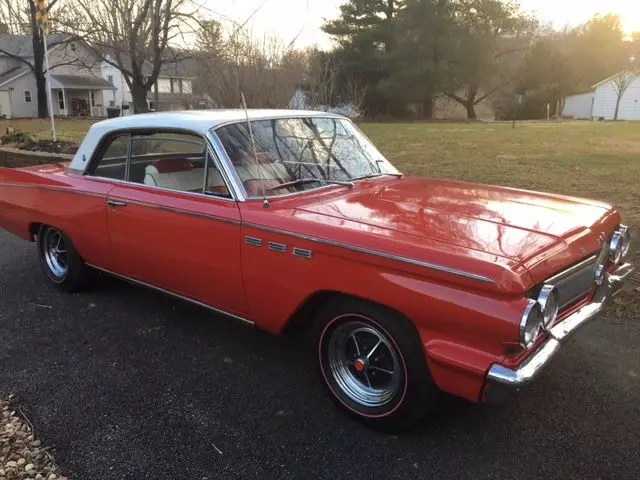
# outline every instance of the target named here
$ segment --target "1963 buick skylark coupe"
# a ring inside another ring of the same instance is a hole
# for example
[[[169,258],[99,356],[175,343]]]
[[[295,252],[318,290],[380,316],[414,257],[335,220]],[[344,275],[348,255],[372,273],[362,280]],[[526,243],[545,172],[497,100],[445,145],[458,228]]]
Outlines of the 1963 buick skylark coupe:
[[[498,187],[404,176],[387,161],[353,123],[340,116],[317,112],[233,110],[146,114],[102,121],[92,126],[71,163],[0,170],[0,227],[35,243],[47,279],[65,291],[86,289],[96,271],[106,272],[198,304],[275,333],[303,328],[310,332],[320,378],[339,407],[373,427],[384,430],[408,429],[433,406],[440,390],[475,402],[499,400],[533,380],[557,353],[565,339],[598,314],[633,270],[627,260],[631,236],[616,210],[605,204],[584,199]]]

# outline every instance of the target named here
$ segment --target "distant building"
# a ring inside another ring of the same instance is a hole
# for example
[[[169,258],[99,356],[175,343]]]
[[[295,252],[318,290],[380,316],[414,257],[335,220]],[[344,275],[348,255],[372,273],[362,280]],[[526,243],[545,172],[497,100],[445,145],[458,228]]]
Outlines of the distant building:
[[[192,91],[193,76],[188,73],[188,59],[178,59],[162,65],[156,84],[158,92],[159,105],[155,105],[155,86],[148,92],[147,99],[148,107],[152,110],[182,110],[197,107],[197,102]],[[132,95],[122,72],[113,65],[114,59],[110,54],[105,55],[111,62],[103,61],[100,66],[102,77],[114,85],[115,90],[106,90],[103,95],[107,106],[120,108],[123,115],[134,114]],[[131,70],[131,63],[128,55],[120,54],[124,69]],[[143,65],[143,74],[150,75],[153,67],[151,62],[145,61]]]
[[[615,112],[618,94],[614,81],[617,74],[594,85],[592,92],[575,95],[566,98],[562,116],[579,119],[610,120],[615,119]],[[618,120],[640,120],[640,75],[636,75],[631,81],[629,86],[620,99],[618,115]]]
[[[591,120],[592,116],[595,92],[587,92],[580,94],[574,95],[566,98],[564,108],[562,112],[562,116],[577,119],[587,119]]]
[[[115,88],[113,84],[102,78],[97,57],[82,41],[70,41],[68,37],[62,34],[54,34],[47,37],[49,49],[49,62],[51,66],[51,80],[53,112],[57,116],[76,116],[99,117],[106,115],[103,98],[104,92],[110,92]],[[38,116],[38,99],[35,76],[24,61],[33,64],[34,60],[31,35],[13,35],[5,34],[0,36],[0,44],[9,55],[0,52],[0,117],[11,118],[34,117]]]

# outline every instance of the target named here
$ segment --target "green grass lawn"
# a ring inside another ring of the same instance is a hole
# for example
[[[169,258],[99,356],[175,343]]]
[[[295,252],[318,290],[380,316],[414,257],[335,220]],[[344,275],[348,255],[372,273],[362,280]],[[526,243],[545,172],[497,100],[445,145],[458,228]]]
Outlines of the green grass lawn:
[[[640,223],[640,123],[615,122],[522,122],[512,129],[510,123],[365,123],[360,126],[391,162],[402,171],[409,174],[507,186],[581,196],[606,201],[618,207],[627,223]],[[39,138],[49,138],[49,125],[48,120],[0,120],[0,133],[10,126],[32,133]],[[79,142],[90,124],[89,120],[57,120],[59,138]],[[636,273],[635,282],[625,297],[617,301],[620,307],[640,314],[640,296],[635,289],[640,288],[640,273]],[[635,254],[636,264],[640,264],[640,246],[638,241]]]

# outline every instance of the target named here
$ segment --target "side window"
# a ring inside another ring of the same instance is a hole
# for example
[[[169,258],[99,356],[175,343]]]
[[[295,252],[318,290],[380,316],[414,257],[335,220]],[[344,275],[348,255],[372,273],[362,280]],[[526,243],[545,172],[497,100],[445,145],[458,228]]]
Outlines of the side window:
[[[131,162],[129,170],[129,181],[146,185],[180,191],[196,193],[204,193],[215,196],[231,197],[222,176],[216,167],[214,162],[208,156],[206,145],[201,137],[187,134],[175,133],[159,133],[147,135],[133,135],[131,146]],[[207,184],[205,189],[205,175],[207,180]]]
[[[99,177],[121,180],[125,180],[128,143],[128,135],[120,135],[113,138],[103,151],[93,168],[91,175]]]

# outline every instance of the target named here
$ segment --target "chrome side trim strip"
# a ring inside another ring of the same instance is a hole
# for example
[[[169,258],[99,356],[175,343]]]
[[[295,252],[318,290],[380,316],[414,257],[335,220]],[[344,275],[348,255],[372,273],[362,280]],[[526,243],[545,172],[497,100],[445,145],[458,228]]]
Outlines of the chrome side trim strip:
[[[408,264],[463,277],[487,283],[495,284],[494,280],[487,277],[443,266],[396,255],[366,248],[342,243],[322,238],[280,230],[273,228],[251,223],[243,223],[243,226],[273,233],[284,235],[334,247],[342,248],[347,250],[397,261]]]
[[[126,201],[126,205],[133,205],[160,210],[172,213],[195,217],[232,225],[240,225],[241,221],[222,217],[175,208],[164,205],[160,205],[128,199],[121,199]],[[110,197],[113,199],[120,198],[118,197]]]
[[[18,184],[0,183],[0,187],[22,188],[37,189],[47,190],[52,191],[57,191],[77,195],[88,196],[105,199],[107,194],[100,194],[92,192],[82,191],[63,186],[36,185],[30,184]]]
[[[91,264],[86,265],[90,267],[116,277],[128,282],[155,290],[159,292],[178,299],[194,304],[212,311],[216,313],[224,315],[249,325],[254,326],[254,322],[243,317],[233,314],[198,301],[181,295],[176,293],[138,280],[118,274],[114,272]]]
[[[201,192],[191,192],[150,185],[105,177],[89,175],[85,175],[84,178],[89,180],[102,182],[105,183],[112,183],[130,186],[143,189],[148,190],[154,193],[160,193],[164,191],[184,195],[223,201],[237,203],[234,199],[209,194],[205,194]]]

